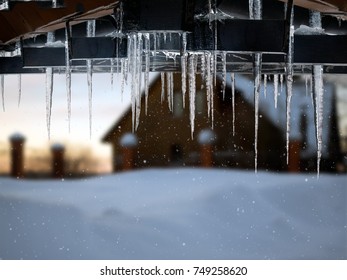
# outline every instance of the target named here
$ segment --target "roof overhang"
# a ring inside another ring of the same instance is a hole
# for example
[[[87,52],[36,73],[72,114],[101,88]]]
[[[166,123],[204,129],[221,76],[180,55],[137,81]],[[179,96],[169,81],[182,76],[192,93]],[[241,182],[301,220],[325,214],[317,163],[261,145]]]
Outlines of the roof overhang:
[[[66,65],[67,49],[64,41],[68,42],[69,58],[71,62],[71,70],[75,72],[86,72],[86,60],[98,60],[93,70],[102,72],[119,71],[119,67],[111,70],[113,61],[128,57],[129,35],[134,32],[147,34],[159,44],[154,47],[152,42],[149,47],[151,52],[155,51],[159,54],[150,57],[150,71],[180,71],[181,67],[180,57],[183,51],[182,34],[187,34],[187,52],[212,51],[229,52],[227,67],[227,71],[252,73],[254,60],[253,53],[263,53],[263,73],[284,73],[288,47],[289,23],[283,12],[283,4],[277,0],[263,0],[264,10],[270,10],[264,20],[248,20],[248,0],[218,0],[218,8],[230,13],[236,17],[226,17],[219,21],[216,37],[207,19],[197,19],[197,13],[206,13],[207,0],[125,0],[121,1],[107,0],[93,1],[65,0],[62,6],[42,6],[41,2],[50,2],[49,0],[22,2],[9,0],[13,3],[9,10],[0,11],[0,50],[7,52],[6,57],[0,58],[0,73],[21,73],[44,72],[46,67],[51,67],[60,72]],[[347,73],[347,53],[345,49],[347,38],[347,25],[343,20],[340,26],[336,18],[345,18],[347,13],[345,1],[339,0],[294,0],[296,26],[302,23],[308,22],[308,12],[300,7],[318,10],[327,15],[335,15],[324,17],[329,34],[308,36],[294,35],[294,71],[298,73],[310,73],[313,64],[321,64],[328,73]],[[94,38],[87,38],[85,21],[97,19],[98,32]],[[63,44],[54,47],[46,45],[46,32],[56,32],[56,38]],[[117,20],[120,13],[124,16],[121,31]],[[64,30],[66,27],[73,27],[67,38]],[[16,43],[20,49],[17,53],[13,53]],[[173,40],[168,40],[165,33],[171,34]],[[214,44],[217,37],[217,46]]]

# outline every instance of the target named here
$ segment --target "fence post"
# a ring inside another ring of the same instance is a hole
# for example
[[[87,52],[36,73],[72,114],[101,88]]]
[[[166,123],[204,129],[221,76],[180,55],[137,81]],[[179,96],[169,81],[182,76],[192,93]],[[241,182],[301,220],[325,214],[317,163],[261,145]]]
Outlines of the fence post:
[[[59,144],[54,144],[51,146],[52,158],[52,177],[55,178],[60,179],[58,178],[63,178],[65,174],[64,165],[64,155],[65,149],[63,145]]]
[[[24,157],[23,148],[25,140],[24,136],[18,133],[16,133],[10,136],[11,148],[11,176],[15,178],[23,178],[24,176]]]
[[[136,146],[138,145],[138,140],[136,135],[132,133],[126,133],[121,137],[120,141],[120,145],[122,148],[122,159],[123,157],[122,166],[122,170],[130,170],[134,168],[134,158]]]
[[[198,142],[200,145],[200,154],[201,166],[206,167],[212,167],[213,165],[213,145],[216,139],[216,134],[210,129],[204,129],[199,132],[198,137]]]

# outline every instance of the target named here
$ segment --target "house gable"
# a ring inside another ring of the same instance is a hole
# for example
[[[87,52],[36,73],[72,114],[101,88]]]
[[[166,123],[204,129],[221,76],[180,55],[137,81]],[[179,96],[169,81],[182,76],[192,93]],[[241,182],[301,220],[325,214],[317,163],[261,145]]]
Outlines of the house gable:
[[[153,166],[166,166],[174,164],[185,165],[198,165],[200,159],[199,155],[200,147],[197,141],[197,135],[201,130],[212,126],[211,120],[208,116],[205,90],[201,87],[201,77],[197,76],[196,112],[195,117],[195,131],[193,139],[191,135],[189,112],[189,103],[188,92],[185,97],[186,108],[178,110],[181,114],[177,117],[176,106],[181,106],[183,102],[181,90],[181,74],[174,74],[174,104],[173,113],[169,109],[167,98],[161,102],[161,78],[156,79],[150,87],[148,103],[148,112],[145,116],[145,98],[142,98],[140,124],[136,132],[139,142],[135,159],[136,167]],[[235,122],[235,135],[232,128],[232,109],[229,101],[232,90],[229,86],[226,90],[226,100],[224,100],[220,91],[214,94],[214,131],[217,136],[214,152],[215,156],[214,163],[218,166],[231,166],[254,169],[254,108],[244,100],[241,93],[236,93]],[[284,142],[279,130],[264,117],[260,119],[260,127],[264,133],[260,133],[259,142],[259,167],[279,170],[283,168],[281,158]],[[119,139],[124,133],[132,131],[131,108],[125,114],[104,137],[102,141],[112,143],[114,154],[114,166],[116,171],[121,160],[120,156],[121,148],[119,144]],[[274,135],[278,140],[276,144],[268,145]]]

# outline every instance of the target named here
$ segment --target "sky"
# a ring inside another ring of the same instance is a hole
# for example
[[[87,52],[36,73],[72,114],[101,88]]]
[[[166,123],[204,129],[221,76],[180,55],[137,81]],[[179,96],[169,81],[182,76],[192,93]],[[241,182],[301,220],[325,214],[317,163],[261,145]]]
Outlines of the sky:
[[[7,142],[9,137],[14,133],[22,133],[26,138],[26,145],[32,147],[40,147],[44,145],[56,143],[67,143],[80,144],[94,147],[98,155],[106,156],[110,154],[110,147],[106,144],[101,144],[101,139],[112,125],[129,106],[130,101],[129,87],[126,88],[122,99],[120,87],[121,82],[119,77],[115,74],[113,89],[111,85],[111,74],[93,74],[93,87],[92,134],[90,138],[89,125],[89,106],[87,80],[86,74],[72,74],[72,83],[71,122],[71,129],[69,133],[68,124],[68,112],[65,74],[54,74],[54,88],[52,102],[51,127],[50,140],[48,134],[46,118],[46,97],[45,74],[22,74],[22,88],[20,105],[18,107],[19,91],[18,75],[5,75],[5,88],[4,101],[5,111],[0,110],[0,125],[1,129],[0,142]]]

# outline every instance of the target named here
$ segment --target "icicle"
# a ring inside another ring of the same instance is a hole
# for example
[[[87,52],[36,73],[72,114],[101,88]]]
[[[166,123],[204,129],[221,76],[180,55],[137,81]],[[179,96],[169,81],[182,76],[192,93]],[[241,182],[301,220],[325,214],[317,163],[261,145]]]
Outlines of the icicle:
[[[128,35],[128,54],[129,66],[129,70],[131,73],[132,78],[131,89],[131,98],[132,118],[132,130],[134,134],[135,128],[136,106],[136,87],[137,83],[136,74],[136,61],[137,57],[136,56],[137,36],[135,33],[132,33]]]
[[[317,150],[317,173],[319,178],[320,170],[320,164],[322,152],[322,141],[323,119],[323,98],[324,94],[323,83],[323,67],[320,65],[314,65],[313,68],[313,91],[315,102],[315,108],[316,128]]]
[[[92,135],[92,107],[93,87],[93,69],[92,60],[88,59],[87,62],[87,79],[88,89],[89,109],[89,125],[90,139]],[[96,21],[94,20],[89,20],[87,23],[87,37],[95,37]]]
[[[275,108],[277,108],[278,98],[278,88],[279,78],[278,74],[275,74],[273,78],[274,82],[274,100]]]
[[[217,58],[218,48],[218,22],[216,17],[217,15],[217,11],[216,4],[217,6],[216,0],[214,0],[214,37],[214,85],[216,88],[217,84],[217,70],[218,62]],[[213,118],[213,115],[212,116]]]
[[[258,162],[258,133],[259,111],[259,98],[261,83],[261,75],[262,57],[261,53],[255,53],[254,56],[254,96],[255,118],[255,137],[254,142],[255,160],[255,172],[257,172],[258,165],[257,160]],[[262,0],[249,0],[249,9],[250,19],[260,20],[262,17]]]
[[[256,53],[255,55],[254,68],[254,97],[255,117],[255,137],[254,141],[255,163],[255,172],[257,172],[258,152],[258,137],[259,117],[259,98],[261,82],[261,69],[262,57],[260,53]]]
[[[145,33],[144,35],[145,41],[145,50],[144,48],[145,54],[145,72],[144,79],[145,97],[145,113],[147,116],[148,104],[149,86],[149,81],[150,63],[150,35],[149,33]]]
[[[200,72],[201,76],[201,80],[204,81],[205,81],[206,77],[206,62],[205,53],[204,53],[200,56],[201,66],[201,70]],[[203,90],[205,86],[203,81],[201,84],[201,90]]]
[[[183,108],[185,108],[185,97],[186,93],[187,75],[187,34],[185,31],[182,35],[182,44],[181,63],[181,78],[182,94],[183,104]]]
[[[70,133],[71,127],[71,69],[70,58],[69,39],[69,30],[65,29],[65,61],[66,65],[65,69],[66,83],[67,101],[68,111],[68,127]]]
[[[141,86],[142,76],[141,78],[142,72],[142,58],[143,46],[142,33],[138,33],[137,36],[137,41],[134,58],[135,57],[136,57],[136,61],[134,61],[135,74],[135,78],[137,82],[137,85],[135,89],[135,93],[136,97],[135,96],[136,106],[136,112],[135,117],[136,115],[135,129],[137,130],[139,125],[141,108]]]
[[[264,74],[263,83],[264,90],[263,91],[265,99],[267,96],[267,80],[268,78],[266,74]]]
[[[323,118],[323,98],[324,94],[323,83],[323,69],[322,65],[314,65],[313,68],[312,83],[313,95],[315,100],[314,107],[315,111],[316,127],[317,151],[317,178],[320,174],[320,164],[322,152],[322,140]],[[310,26],[314,28],[322,28],[321,19],[321,13],[312,11],[310,13]]]
[[[50,134],[51,116],[52,103],[53,87],[53,68],[47,68],[46,71],[46,118],[47,126],[48,138],[50,138]]]
[[[113,91],[114,83],[114,72],[115,64],[115,60],[116,59],[112,58],[110,60],[110,74],[111,88]]]
[[[93,84],[92,79],[93,81],[92,75],[93,77],[93,71],[92,62],[91,60],[87,60],[87,79],[88,91],[89,109],[89,127],[90,137],[91,139],[92,131],[92,102],[93,88]]]
[[[173,73],[171,72],[166,72],[166,80],[167,92],[168,106],[170,111],[172,112],[173,110]]]
[[[4,75],[0,75],[0,84],[1,90],[2,102],[2,106],[4,113],[5,111],[5,98],[4,94],[5,96],[4,81]]]
[[[196,88],[196,76],[195,61],[195,57],[192,53],[189,57],[189,62],[188,64],[189,68],[188,72],[189,84],[189,92],[190,112],[190,116],[191,134],[191,138],[193,139],[194,134],[195,114],[195,108]]]
[[[234,137],[235,135],[235,74],[233,73],[231,73],[231,81],[232,97],[232,131]]]
[[[208,116],[210,119],[211,115],[211,109],[212,83],[212,77],[211,73],[212,69],[211,64],[211,58],[212,56],[210,52],[206,52],[205,54],[206,58],[206,72],[205,77],[206,77],[205,81],[206,85],[206,93],[208,109]]]
[[[282,75],[281,73],[279,77],[280,79],[280,90],[279,94],[281,94],[283,91],[284,77],[283,73]]]
[[[290,128],[291,106],[292,93],[293,85],[293,69],[294,47],[294,26],[291,26],[290,28],[289,45],[287,57],[287,62],[286,69],[287,67],[286,86],[286,94],[287,98],[286,103],[286,140],[287,160],[287,164],[289,164],[289,146]]]
[[[214,129],[214,91],[212,81],[210,83],[211,90],[210,88],[211,95],[210,93],[210,103],[211,109],[210,107],[211,113],[211,128]],[[215,72],[213,74],[214,74],[215,86],[216,84],[216,79],[217,73]],[[214,75],[211,74],[210,78],[211,77]],[[213,57],[212,55],[211,58]]]
[[[50,68],[46,68],[46,118],[47,126],[48,138],[50,138],[50,134],[51,116],[52,103],[53,87],[53,82],[54,78],[53,73],[53,68],[49,67]],[[47,35],[47,43],[49,44],[54,42],[55,41],[55,37],[54,32],[48,32]]]
[[[128,68],[127,70],[126,61],[128,61],[124,58],[125,59],[121,59],[121,100],[123,101],[124,89],[125,87],[126,75]]]
[[[161,72],[161,104],[164,101],[165,97],[165,73],[163,72]]]
[[[222,90],[223,100],[225,100],[226,81],[226,52],[222,52],[221,56],[222,60],[221,58],[222,64]]]

